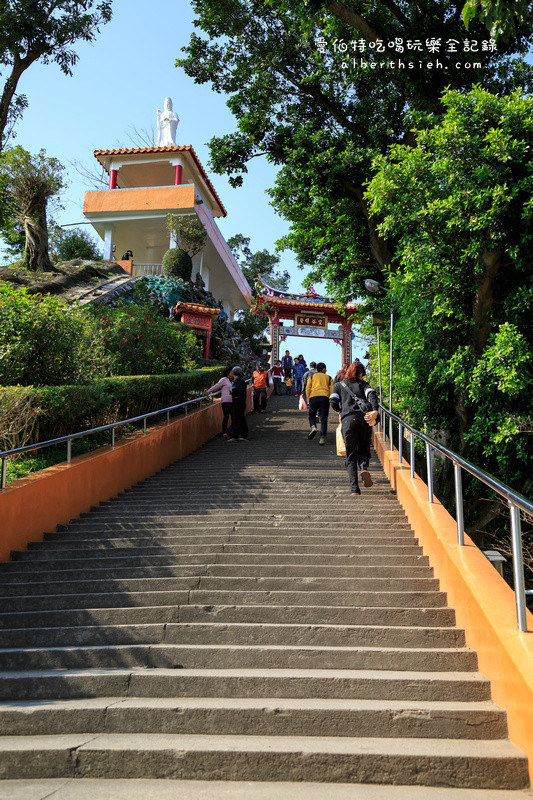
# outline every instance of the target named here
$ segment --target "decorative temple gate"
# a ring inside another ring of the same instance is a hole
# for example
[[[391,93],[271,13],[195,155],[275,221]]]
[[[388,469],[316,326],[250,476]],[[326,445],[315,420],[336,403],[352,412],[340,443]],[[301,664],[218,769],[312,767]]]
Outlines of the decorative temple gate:
[[[348,364],[352,362],[352,325],[348,317],[357,309],[357,304],[350,303],[341,309],[332,299],[319,296],[312,288],[304,296],[281,291],[260,282],[255,309],[256,313],[267,314],[270,321],[271,361],[272,365],[279,359],[280,345],[288,336],[309,337],[332,340],[342,346],[342,362]],[[337,329],[328,329],[329,324],[338,325]],[[287,325],[281,323],[290,319],[293,324]]]
[[[210,354],[210,342],[213,320],[216,317],[220,314],[220,308],[213,308],[193,303],[178,302],[173,310],[173,316],[186,325],[192,327],[197,337],[202,343],[204,358],[208,359]]]

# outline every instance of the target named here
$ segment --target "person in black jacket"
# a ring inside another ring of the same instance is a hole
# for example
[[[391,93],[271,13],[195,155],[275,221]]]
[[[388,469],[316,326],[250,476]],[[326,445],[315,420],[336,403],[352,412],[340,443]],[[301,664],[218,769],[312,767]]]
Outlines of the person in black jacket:
[[[379,408],[376,393],[363,378],[365,374],[365,367],[359,362],[354,362],[348,368],[342,380],[334,384],[330,399],[330,405],[336,412],[340,413],[343,437],[346,445],[346,467],[350,481],[352,495],[361,495],[358,479],[358,464],[361,470],[361,478],[365,487],[371,487],[373,483],[369,470],[371,435],[371,425],[375,424]]]
[[[282,365],[284,372],[285,378],[292,379],[292,375],[293,365],[294,364],[292,356],[290,354],[289,350],[286,350],[284,355],[281,360]]]
[[[235,441],[239,440],[244,441],[248,441],[248,428],[246,420],[247,390],[246,383],[243,378],[243,371],[239,366],[235,366],[232,370],[234,377],[232,385],[232,398],[233,398],[231,435],[228,441]]]

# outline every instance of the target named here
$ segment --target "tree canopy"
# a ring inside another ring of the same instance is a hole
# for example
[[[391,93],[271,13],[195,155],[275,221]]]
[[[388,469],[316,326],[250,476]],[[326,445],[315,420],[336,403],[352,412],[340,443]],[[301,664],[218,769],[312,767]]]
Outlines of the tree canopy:
[[[396,146],[374,160],[375,175],[369,185],[366,197],[381,234],[395,238],[395,260],[387,279],[397,319],[395,338],[396,367],[394,377],[395,401],[416,425],[446,432],[451,446],[524,492],[528,479],[528,418],[533,387],[531,375],[531,331],[529,314],[533,293],[530,262],[533,242],[533,168],[530,156],[533,145],[533,101],[517,91],[501,99],[477,87],[466,95],[454,90],[443,94],[444,115],[415,114],[418,147]],[[383,299],[382,308],[388,307],[389,298]]]
[[[87,231],[80,227],[64,229],[57,225],[51,226],[50,241],[50,250],[52,254],[52,258],[57,261],[67,261],[81,258],[89,260],[101,260],[102,256],[97,244],[91,235]]]
[[[79,57],[72,48],[77,41],[93,41],[99,31],[100,26],[111,19],[112,0],[16,0],[3,0],[0,7],[0,67],[3,83],[0,100],[0,149],[5,145],[6,135],[11,129],[12,124],[28,104],[24,95],[16,96],[17,85],[25,70],[38,60],[47,63],[54,61],[66,75],[70,75]]]
[[[280,272],[276,269],[280,262],[280,256],[270,253],[265,249],[254,252],[250,249],[250,239],[241,234],[237,234],[228,239],[228,244],[255,296],[256,292],[256,285],[258,280],[262,280],[269,285],[280,290],[288,290],[290,276],[287,271]]]
[[[382,280],[384,267],[391,259],[395,244],[378,234],[364,198],[364,186],[371,176],[371,162],[376,153],[385,153],[389,145],[404,142],[414,145],[416,138],[405,118],[406,109],[441,112],[440,97],[446,86],[466,91],[477,83],[497,93],[530,83],[531,69],[523,60],[531,33],[526,22],[517,25],[517,35],[491,49],[487,29],[476,19],[471,19],[468,34],[461,18],[463,3],[450,0],[428,3],[410,0],[400,3],[378,2],[361,6],[336,2],[229,0],[223,3],[194,0],[198,26],[205,36],[193,33],[179,64],[197,83],[209,82],[216,91],[228,94],[227,104],[236,119],[235,131],[211,140],[211,159],[214,171],[228,174],[233,185],[241,184],[250,159],[262,154],[280,168],[272,196],[274,208],[291,223],[291,231],[281,244],[294,249],[302,265],[312,266],[311,281],[325,280],[330,290],[339,294],[365,294],[363,279],[371,274]],[[401,61],[413,61],[413,69],[399,67]],[[431,54],[428,43],[439,42],[439,49]],[[388,46],[401,41],[402,54]],[[457,42],[456,52],[448,52],[448,42]],[[443,68],[425,66],[438,60]]]
[[[22,147],[18,146],[2,152],[0,162],[0,230],[11,243],[14,248],[17,242],[12,240],[22,228],[24,232],[24,251],[23,258],[26,269],[48,271],[52,269],[48,248],[48,232],[47,207],[49,200],[57,195],[63,187],[63,167],[57,159],[48,157],[43,149],[36,155],[31,154]]]

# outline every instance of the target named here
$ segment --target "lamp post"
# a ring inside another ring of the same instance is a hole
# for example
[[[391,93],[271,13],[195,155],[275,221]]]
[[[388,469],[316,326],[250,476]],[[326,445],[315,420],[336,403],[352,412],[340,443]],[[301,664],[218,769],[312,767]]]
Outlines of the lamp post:
[[[392,412],[392,395],[393,373],[393,332],[394,320],[393,311],[392,296],[391,294],[390,317],[390,331],[389,354],[389,411]],[[379,282],[373,279],[366,279],[364,282],[366,289],[371,293],[376,294],[381,290],[386,290]],[[389,437],[391,449],[393,445],[393,432],[392,417],[389,415]],[[382,402],[381,375],[381,369],[379,365],[380,396],[380,402]],[[380,363],[379,329],[378,325],[378,366]]]

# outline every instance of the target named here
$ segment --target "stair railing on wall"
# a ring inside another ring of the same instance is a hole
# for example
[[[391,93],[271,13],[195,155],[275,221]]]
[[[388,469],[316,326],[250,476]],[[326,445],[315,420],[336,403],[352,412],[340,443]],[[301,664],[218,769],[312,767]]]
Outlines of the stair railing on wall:
[[[130,418],[117,421],[100,426],[48,440],[0,452],[1,465],[0,470],[0,489],[6,489],[7,461],[9,457],[53,446],[62,443],[66,444],[66,463],[71,464],[72,441],[79,438],[104,431],[111,431],[111,445],[115,447],[115,432],[117,428],[138,422],[143,422],[143,433],[147,434],[147,420],[156,416],[166,414],[166,422],[170,424],[170,414],[178,412],[181,408],[186,416],[191,405],[203,402],[221,393],[217,392],[211,395],[193,398],[187,401]],[[250,378],[247,383],[251,382]]]
[[[403,457],[403,441],[405,429],[410,432],[410,478],[415,479],[415,438],[417,437],[425,443],[427,476],[428,498],[429,503],[434,503],[433,476],[433,457],[435,450],[451,461],[454,467],[457,537],[459,546],[464,546],[464,516],[462,478],[462,469],[486,485],[506,501],[510,512],[510,521],[515,599],[516,603],[517,625],[520,631],[527,631],[526,608],[526,598],[520,512],[533,516],[533,503],[525,497],[494,477],[430,437],[414,428],[404,420],[380,404],[381,413],[389,419],[389,437],[386,436],[386,424],[381,423],[378,435],[385,441],[388,437],[391,450],[394,448],[392,421],[398,424],[398,460],[401,465]]]

